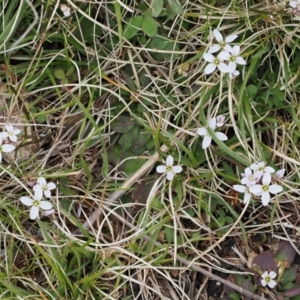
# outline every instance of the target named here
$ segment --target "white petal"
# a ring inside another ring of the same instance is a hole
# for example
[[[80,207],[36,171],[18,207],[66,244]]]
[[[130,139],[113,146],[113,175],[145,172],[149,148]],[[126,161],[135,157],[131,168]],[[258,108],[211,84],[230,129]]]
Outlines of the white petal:
[[[34,220],[35,219],[39,216],[39,207],[37,206],[32,206],[30,210],[30,219]]]
[[[49,215],[54,213],[56,211],[53,209],[49,210],[43,212],[43,216],[49,216]]]
[[[205,68],[204,72],[207,76],[208,75],[215,71],[216,67],[216,65],[212,63],[208,64]]]
[[[251,198],[251,194],[249,193],[245,193],[243,201],[244,205],[245,204],[249,202]]]
[[[261,283],[263,287],[264,285],[264,288],[267,284],[267,281],[266,283],[265,279],[261,279]]]
[[[173,180],[174,176],[174,173],[172,172],[167,172],[167,178],[169,181]]]
[[[211,53],[216,53],[217,52],[221,49],[220,45],[216,44],[212,45],[208,51],[209,55]]]
[[[204,53],[203,56],[204,59],[209,62],[212,63],[214,62],[215,58],[212,54],[208,53]]]
[[[8,124],[8,125],[5,126],[7,132],[12,132],[14,130],[13,126]]]
[[[212,138],[211,136],[206,135],[203,140],[202,144],[202,148],[205,149],[211,144]]]
[[[17,141],[17,137],[14,135],[10,136],[9,138],[12,142],[16,142]]]
[[[274,288],[276,285],[276,281],[272,280],[268,283],[268,285],[270,288]]]
[[[250,168],[248,166],[245,170],[245,175],[248,176],[252,175],[252,172]]]
[[[39,190],[43,192],[42,186],[38,184],[37,184],[33,186],[33,191],[39,191]]]
[[[269,273],[266,271],[260,276],[264,279],[269,276]]]
[[[8,137],[8,133],[5,131],[0,133],[2,134],[0,135],[1,137],[1,145],[2,143],[2,139],[6,139]]]
[[[232,48],[231,52],[233,56],[238,56],[240,52],[240,46],[236,45],[233,47]]]
[[[28,197],[21,197],[20,200],[23,204],[28,206],[32,206],[33,202],[33,199],[32,199]]]
[[[2,153],[0,151],[0,163],[2,160]]]
[[[269,273],[270,278],[273,279],[277,276],[276,272],[272,271]]]
[[[44,190],[44,193],[45,197],[50,198],[51,196],[51,192],[48,190]]]
[[[256,170],[258,169],[258,165],[254,163],[255,164],[251,164],[250,167],[251,169],[255,171]]]
[[[16,147],[10,144],[5,144],[3,145],[2,146],[2,152],[12,152],[15,148]]]
[[[269,187],[269,192],[273,194],[275,194],[280,193],[283,189],[283,187],[279,185],[275,184],[270,186]]]
[[[233,185],[233,189],[241,193],[245,193],[247,190],[247,188],[243,185]]]
[[[37,179],[37,183],[42,186],[46,185],[47,183],[45,178],[44,177],[40,177]]]
[[[223,37],[221,33],[216,29],[213,31],[215,39],[219,42],[222,42],[223,41]]]
[[[228,52],[231,52],[232,47],[230,45],[226,44],[223,49],[224,50]]]
[[[275,169],[269,166],[268,166],[264,168],[264,171],[268,173],[274,173],[275,171]]]
[[[235,40],[238,36],[239,35],[229,35],[229,36],[225,38],[226,43],[230,43]]]
[[[216,122],[217,124],[216,118],[212,118],[209,122],[209,127],[214,131],[216,127]]]
[[[278,170],[274,175],[274,179],[277,180],[282,179],[284,177],[285,169],[280,169],[282,170]]]
[[[174,166],[172,169],[173,172],[176,173],[181,173],[182,171],[182,166]]]
[[[258,184],[256,185],[254,185],[249,187],[249,191],[254,194],[257,194],[262,193],[262,185]]]
[[[197,133],[197,134],[201,136],[205,136],[208,135],[208,132],[206,128],[198,128]]]
[[[229,52],[227,51],[223,51],[219,53],[218,58],[221,60],[225,60],[225,61],[229,60],[231,56]]]
[[[241,57],[240,56],[236,57],[236,60],[235,60],[237,64],[244,65],[246,64],[246,61]]]
[[[14,129],[14,132],[13,130],[14,135],[20,134],[21,132],[21,130],[19,129]]]
[[[172,156],[170,155],[168,155],[166,161],[166,166],[173,166],[174,160]]]
[[[218,68],[221,72],[226,73],[228,73],[228,67],[225,63],[221,62],[218,66]]]
[[[41,200],[43,196],[43,190],[41,189],[36,189],[35,193],[34,194],[34,200]]]
[[[52,204],[48,201],[41,201],[39,207],[45,210],[48,210],[52,208]]]
[[[267,206],[270,200],[270,196],[269,192],[262,192],[261,201],[262,199],[262,204],[265,206]]]
[[[223,133],[219,132],[215,132],[215,134],[218,138],[219,140],[224,141],[228,140],[228,137]]]
[[[262,181],[263,185],[265,185],[269,186],[271,181],[271,174],[269,173],[265,173],[263,176]]]
[[[156,172],[161,173],[165,173],[166,171],[166,166],[162,165],[158,166],[157,165]]]
[[[56,184],[52,182],[51,182],[47,184],[48,189],[51,190],[52,190],[56,188]]]
[[[296,8],[298,4],[297,1],[290,1],[289,3],[290,7],[295,8]]]
[[[228,64],[228,73],[233,73],[236,69],[236,62],[230,61]]]

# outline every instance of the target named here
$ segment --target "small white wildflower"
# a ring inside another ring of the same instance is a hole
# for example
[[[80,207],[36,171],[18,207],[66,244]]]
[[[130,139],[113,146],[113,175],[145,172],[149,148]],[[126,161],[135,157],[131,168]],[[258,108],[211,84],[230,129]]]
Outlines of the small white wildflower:
[[[209,133],[207,129],[203,127],[204,128],[198,128],[197,133],[198,135],[203,136],[202,148],[205,149],[211,144],[212,138]],[[216,122],[217,124],[216,118],[212,118],[209,122],[209,125],[208,125],[212,131],[215,131],[216,127]],[[215,132],[215,134],[221,141],[225,141],[228,140],[227,136],[223,133],[219,132]]]
[[[257,184],[249,187],[249,191],[254,194],[260,196],[261,196],[262,203],[264,206],[268,205],[269,202],[271,197],[270,194],[276,194],[282,191],[283,189],[280,185],[274,184],[270,185],[271,181],[271,174],[269,173],[265,173],[263,176],[262,180],[262,184]]]
[[[11,152],[15,149],[15,146],[14,146],[10,144],[3,144],[2,136],[0,136],[0,163],[2,160],[2,152],[6,153]]]
[[[219,58],[219,54],[218,57],[214,57],[212,54],[208,53],[204,53],[203,56],[204,59],[209,63],[205,68],[204,73],[208,75],[215,71],[216,67],[217,68],[222,72],[227,73],[228,71],[228,66]]]
[[[245,171],[246,172],[242,175],[244,175],[241,181],[241,183],[249,187],[250,186],[255,185],[257,183],[258,175],[255,171],[253,175],[251,168],[250,170],[250,168],[246,168]]]
[[[277,284],[275,280],[273,279],[278,275],[273,271],[269,272],[265,271],[261,276],[262,278],[261,280],[261,284],[265,287],[267,284],[270,288],[274,288],[276,285]]]
[[[220,115],[216,117],[216,126],[218,127],[222,127],[225,123],[225,116],[221,115]]]
[[[71,15],[71,11],[69,7],[67,5],[63,4],[62,5],[61,3],[60,8],[63,13],[65,17],[69,17]]]
[[[35,192],[39,192],[39,191],[43,194],[44,192],[45,197],[51,198],[51,190],[55,189],[56,187],[56,185],[52,182],[51,182],[47,184],[46,179],[42,177],[40,177],[37,179],[37,183],[33,188],[33,189]]]
[[[11,125],[6,125],[5,127],[6,129],[7,130],[1,133],[2,138],[9,138],[12,142],[16,142],[17,140],[17,136],[15,136],[21,132],[21,130],[19,129],[13,129],[15,128]]]
[[[229,78],[232,79],[238,76],[240,73],[238,70],[235,70],[231,73],[229,73]]]
[[[274,173],[275,171],[275,169],[271,167],[267,166],[266,167],[264,162],[257,162],[259,163],[255,163],[250,166],[250,168],[256,172],[257,172],[257,175],[259,179],[263,176],[264,173]]]
[[[273,179],[277,181],[278,180],[282,179],[283,178],[285,173],[285,169],[280,169],[282,170],[278,170],[273,176]]]
[[[239,57],[240,51],[240,46],[237,45],[233,47],[232,46],[230,51],[222,51],[219,55],[218,57],[222,60],[229,61],[227,71],[228,69],[228,73],[232,73],[236,70],[237,64],[244,65],[246,64],[246,62],[240,55]]]
[[[33,199],[29,197],[21,197],[20,200],[24,205],[31,206],[30,213],[30,219],[34,220],[35,219],[39,217],[39,208],[43,209],[44,210],[48,210],[52,209],[52,205],[50,202],[46,201],[41,201],[43,194],[39,192],[35,192]]]
[[[172,180],[174,178],[175,174],[182,172],[182,167],[180,166],[173,166],[174,162],[173,156],[169,155],[166,160],[166,165],[163,165],[157,166],[156,171],[159,173],[167,173],[167,178],[168,180]]]
[[[241,193],[244,193],[244,198],[243,200],[244,204],[245,204],[250,201],[251,197],[251,194],[249,190],[249,187],[242,185],[235,185],[234,184],[233,189]]]
[[[208,53],[214,53],[222,49],[228,51],[230,50],[230,46],[227,44],[235,40],[238,36],[236,35],[230,35],[228,36],[224,39],[221,33],[216,29],[213,31],[215,39],[218,41],[218,44],[213,44],[211,48],[209,49]]]

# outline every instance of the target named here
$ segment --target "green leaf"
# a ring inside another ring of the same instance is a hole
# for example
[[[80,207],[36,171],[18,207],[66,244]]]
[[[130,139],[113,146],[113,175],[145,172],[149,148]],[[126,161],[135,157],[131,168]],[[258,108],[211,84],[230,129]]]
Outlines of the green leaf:
[[[178,0],[168,0],[168,2],[170,6],[170,8],[174,14],[182,14],[184,10],[183,9],[182,5],[181,4]]]
[[[132,129],[135,124],[134,120],[131,117],[127,116],[120,116],[112,123],[111,128],[112,126],[112,130],[116,131],[118,133],[124,133],[128,132]]]
[[[145,162],[145,160],[141,159],[131,159],[126,161],[121,165],[120,169],[126,173],[128,177],[129,176],[130,176],[136,172]]]
[[[252,96],[256,94],[258,90],[256,86],[252,84],[251,84],[247,86],[246,89],[247,92],[249,96]]]
[[[143,17],[141,16],[136,16],[129,20],[128,23],[125,27],[123,31],[123,37],[127,39],[130,39],[134,37],[140,29],[143,21]]]
[[[153,0],[152,3],[151,8],[152,6],[152,16],[154,17],[158,17],[160,14],[163,8],[164,2],[164,0]]]
[[[174,240],[174,230],[173,228],[168,226],[169,227],[165,227],[165,236],[169,244],[171,244]]]
[[[143,29],[144,33],[150,37],[155,37],[157,34],[157,24],[155,20],[150,16],[146,15],[143,20],[142,27],[142,31]]]
[[[70,66],[66,72],[65,76],[66,74],[66,77],[73,75],[73,74],[75,70],[74,66]]]
[[[54,71],[54,75],[57,79],[61,80],[65,78],[65,72],[61,69],[57,69]]]

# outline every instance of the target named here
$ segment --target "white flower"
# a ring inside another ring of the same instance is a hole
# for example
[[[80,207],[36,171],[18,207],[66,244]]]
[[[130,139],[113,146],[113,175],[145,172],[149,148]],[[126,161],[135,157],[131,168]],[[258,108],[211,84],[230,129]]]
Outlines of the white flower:
[[[225,123],[225,116],[221,115],[220,115],[216,117],[216,126],[218,127],[222,127]]]
[[[71,14],[70,8],[66,5],[65,4],[61,4],[60,7],[60,8],[63,13],[65,17],[69,17]]]
[[[273,279],[278,275],[273,271],[269,272],[265,271],[261,276],[262,276],[261,283],[264,287],[267,285],[271,288],[274,288],[276,285],[277,284],[275,280]]]
[[[21,197],[20,200],[22,203],[28,206],[31,206],[30,213],[30,219],[34,220],[35,219],[38,217],[39,217],[39,208],[40,208],[44,210],[48,210],[52,209],[52,205],[50,202],[46,201],[41,201],[43,194],[38,192],[37,191],[34,195],[34,199],[32,199],[29,197]]]
[[[15,128],[11,125],[6,125],[5,127],[6,129],[7,130],[1,133],[2,138],[9,138],[12,142],[16,142],[17,140],[17,136],[15,136],[21,132],[21,130],[19,129],[13,129]]]
[[[238,70],[235,70],[231,73],[229,73],[229,78],[232,79],[238,76],[240,73]]]
[[[274,168],[267,166],[266,167],[264,162],[257,162],[259,163],[255,163],[250,166],[250,168],[256,172],[259,180],[263,175],[265,173],[273,173],[275,172]]]
[[[227,44],[235,40],[238,36],[236,35],[230,35],[224,39],[221,33],[216,29],[213,31],[215,39],[218,41],[218,44],[213,44],[211,48],[209,49],[208,53],[214,53],[222,49],[229,51],[230,50],[230,46]]]
[[[205,68],[204,73],[206,74],[210,74],[215,71],[216,67],[217,68],[222,72],[227,73],[228,71],[228,67],[219,57],[220,53],[217,58],[212,55],[213,54],[208,53],[204,53],[203,57],[205,60],[209,62],[209,63]]]
[[[262,180],[262,184],[257,184],[249,187],[249,191],[254,194],[260,196],[261,196],[262,203],[264,206],[268,205],[268,204],[270,200],[270,193],[272,194],[276,194],[282,191],[283,189],[280,185],[274,184],[270,185],[271,181],[271,174],[269,173],[265,173],[263,176]]]
[[[285,169],[280,169],[282,170],[278,170],[273,176],[273,179],[277,181],[278,180],[282,179],[284,177]]]
[[[198,128],[197,133],[198,135],[203,136],[202,148],[205,149],[211,144],[212,138],[209,133],[207,129],[203,127],[204,128]],[[215,131],[216,127],[216,122],[217,124],[216,118],[212,118],[210,121],[208,126],[209,126],[212,131]],[[221,141],[225,141],[228,139],[226,135],[223,133],[219,132],[215,132],[215,134]]]
[[[47,183],[45,179],[46,178],[40,177],[37,179],[37,183],[33,188],[33,190],[36,192],[41,192],[43,195],[43,192],[45,196],[49,198],[51,197],[51,193],[50,191],[56,188],[56,186],[53,182]]]
[[[243,174],[244,176],[241,181],[242,184],[244,184],[249,187],[250,186],[254,185],[258,182],[255,181],[258,179],[258,175],[255,171],[253,175],[252,173],[252,170],[250,168],[246,168],[245,170],[245,174]]]
[[[3,144],[2,136],[0,136],[0,163],[2,160],[2,152],[6,153],[8,152],[12,152],[15,148],[16,147],[10,144]]]
[[[182,167],[180,166],[173,166],[174,162],[173,156],[169,155],[166,160],[166,165],[163,165],[157,166],[156,171],[159,173],[167,173],[167,178],[168,180],[172,180],[174,177],[176,173],[178,173],[182,172]]]
[[[249,190],[249,187],[242,185],[235,185],[234,184],[233,189],[241,193],[244,193],[244,198],[243,200],[244,204],[245,204],[250,201],[251,197],[251,194]]]
[[[233,47],[232,46],[230,51],[222,51],[219,55],[218,57],[222,60],[229,61],[227,71],[228,69],[228,73],[233,73],[236,69],[237,64],[244,65],[246,64],[246,62],[240,55],[239,57],[240,50],[240,46],[237,45]]]

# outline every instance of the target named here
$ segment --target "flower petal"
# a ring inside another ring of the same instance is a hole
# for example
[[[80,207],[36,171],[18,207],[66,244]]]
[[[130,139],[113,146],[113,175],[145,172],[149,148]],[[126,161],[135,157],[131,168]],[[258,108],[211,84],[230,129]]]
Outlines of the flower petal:
[[[33,199],[32,199],[28,197],[21,197],[20,200],[23,204],[28,206],[32,206],[33,202]]]
[[[241,193],[245,193],[247,190],[246,186],[242,185],[233,185],[233,189]]]
[[[244,196],[243,203],[245,204],[249,202],[251,198],[251,194],[249,193],[245,193]]]
[[[230,35],[226,37],[225,40],[226,43],[230,43],[235,40],[238,36],[239,35]]]
[[[209,54],[218,52],[221,48],[220,45],[216,44],[215,44],[211,46],[208,51]]]
[[[216,29],[213,30],[215,31],[213,31],[215,39],[219,42],[222,42],[223,41],[223,37],[221,33]]]
[[[228,138],[224,133],[220,132],[215,132],[215,134],[218,138],[219,140],[224,141],[228,140]]]
[[[276,285],[276,281],[272,280],[268,283],[268,285],[270,288],[274,288]]]
[[[174,166],[172,169],[173,173],[181,173],[182,171],[182,166]]]
[[[234,46],[233,46],[231,50],[231,54],[234,56],[238,56],[240,52],[240,46],[236,45]]]
[[[207,76],[208,75],[215,71],[216,67],[216,65],[212,63],[208,64],[205,68],[204,72]]]
[[[249,189],[250,192],[256,195],[262,193],[262,185],[258,184],[252,186],[250,186]]]
[[[206,135],[203,140],[202,144],[202,148],[205,149],[211,144],[212,138],[211,136],[207,135]]]
[[[41,201],[39,207],[45,210],[48,210],[52,208],[52,204],[48,201]]]
[[[267,281],[266,283],[265,279],[261,279],[261,283],[263,287],[264,285],[264,288],[267,284]]]
[[[46,185],[47,183],[45,178],[44,177],[40,177],[37,179],[37,183],[42,186]]]
[[[10,144],[6,144],[2,145],[2,152],[7,152],[5,153],[12,152],[15,148],[16,147]]]
[[[264,172],[270,173],[274,173],[275,171],[275,169],[269,166],[268,166],[264,168]]]
[[[174,176],[174,173],[172,172],[167,172],[167,178],[169,181],[173,180]]]
[[[265,185],[269,186],[271,181],[271,174],[269,173],[265,173],[263,176],[262,181],[263,185]]]
[[[219,53],[218,58],[221,60],[227,60],[225,61],[229,60],[231,55],[230,54],[228,51],[223,51]]]
[[[283,189],[283,187],[279,185],[275,184],[274,184],[270,186],[269,187],[269,192],[273,194],[275,194],[280,193]]]
[[[166,166],[173,166],[174,160],[172,156],[170,155],[168,155],[166,161]]]
[[[270,196],[269,192],[262,192],[261,201],[262,199],[262,204],[265,206],[267,206],[270,200]]]
[[[35,192],[34,195],[34,200],[41,200],[43,196],[43,190],[41,189],[37,189],[33,192]]]
[[[39,216],[39,207],[37,206],[32,206],[30,210],[30,219],[34,220],[35,219]]]
[[[240,56],[236,57],[236,60],[235,60],[237,64],[244,65],[246,64],[246,61],[241,57]]]
[[[211,118],[211,121],[210,119],[208,126],[209,124],[210,129],[212,129],[214,131],[216,127],[216,122],[217,124],[216,118]]]
[[[204,59],[209,62],[212,63],[214,62],[215,58],[211,53],[204,53],[203,56]]]
[[[166,171],[166,166],[164,165],[159,165],[161,166],[157,166],[156,171],[156,172],[161,173],[165,173]]]
[[[48,190],[52,190],[56,188],[56,184],[52,182],[50,182],[47,184]]]
[[[197,130],[197,134],[201,136],[205,136],[208,135],[208,132],[206,128],[198,128]]]
[[[218,66],[218,68],[221,72],[226,73],[228,73],[228,65],[224,64],[226,63],[221,62]]]
[[[13,135],[9,136],[9,138],[12,142],[16,142],[17,140],[17,136]]]
[[[273,279],[277,276],[276,272],[272,271],[269,273],[269,277],[272,279]]]
[[[230,61],[228,64],[228,73],[233,73],[236,69],[236,62]]]
[[[51,196],[51,194],[50,190],[45,190],[43,191],[45,196],[45,197],[50,198]]]

